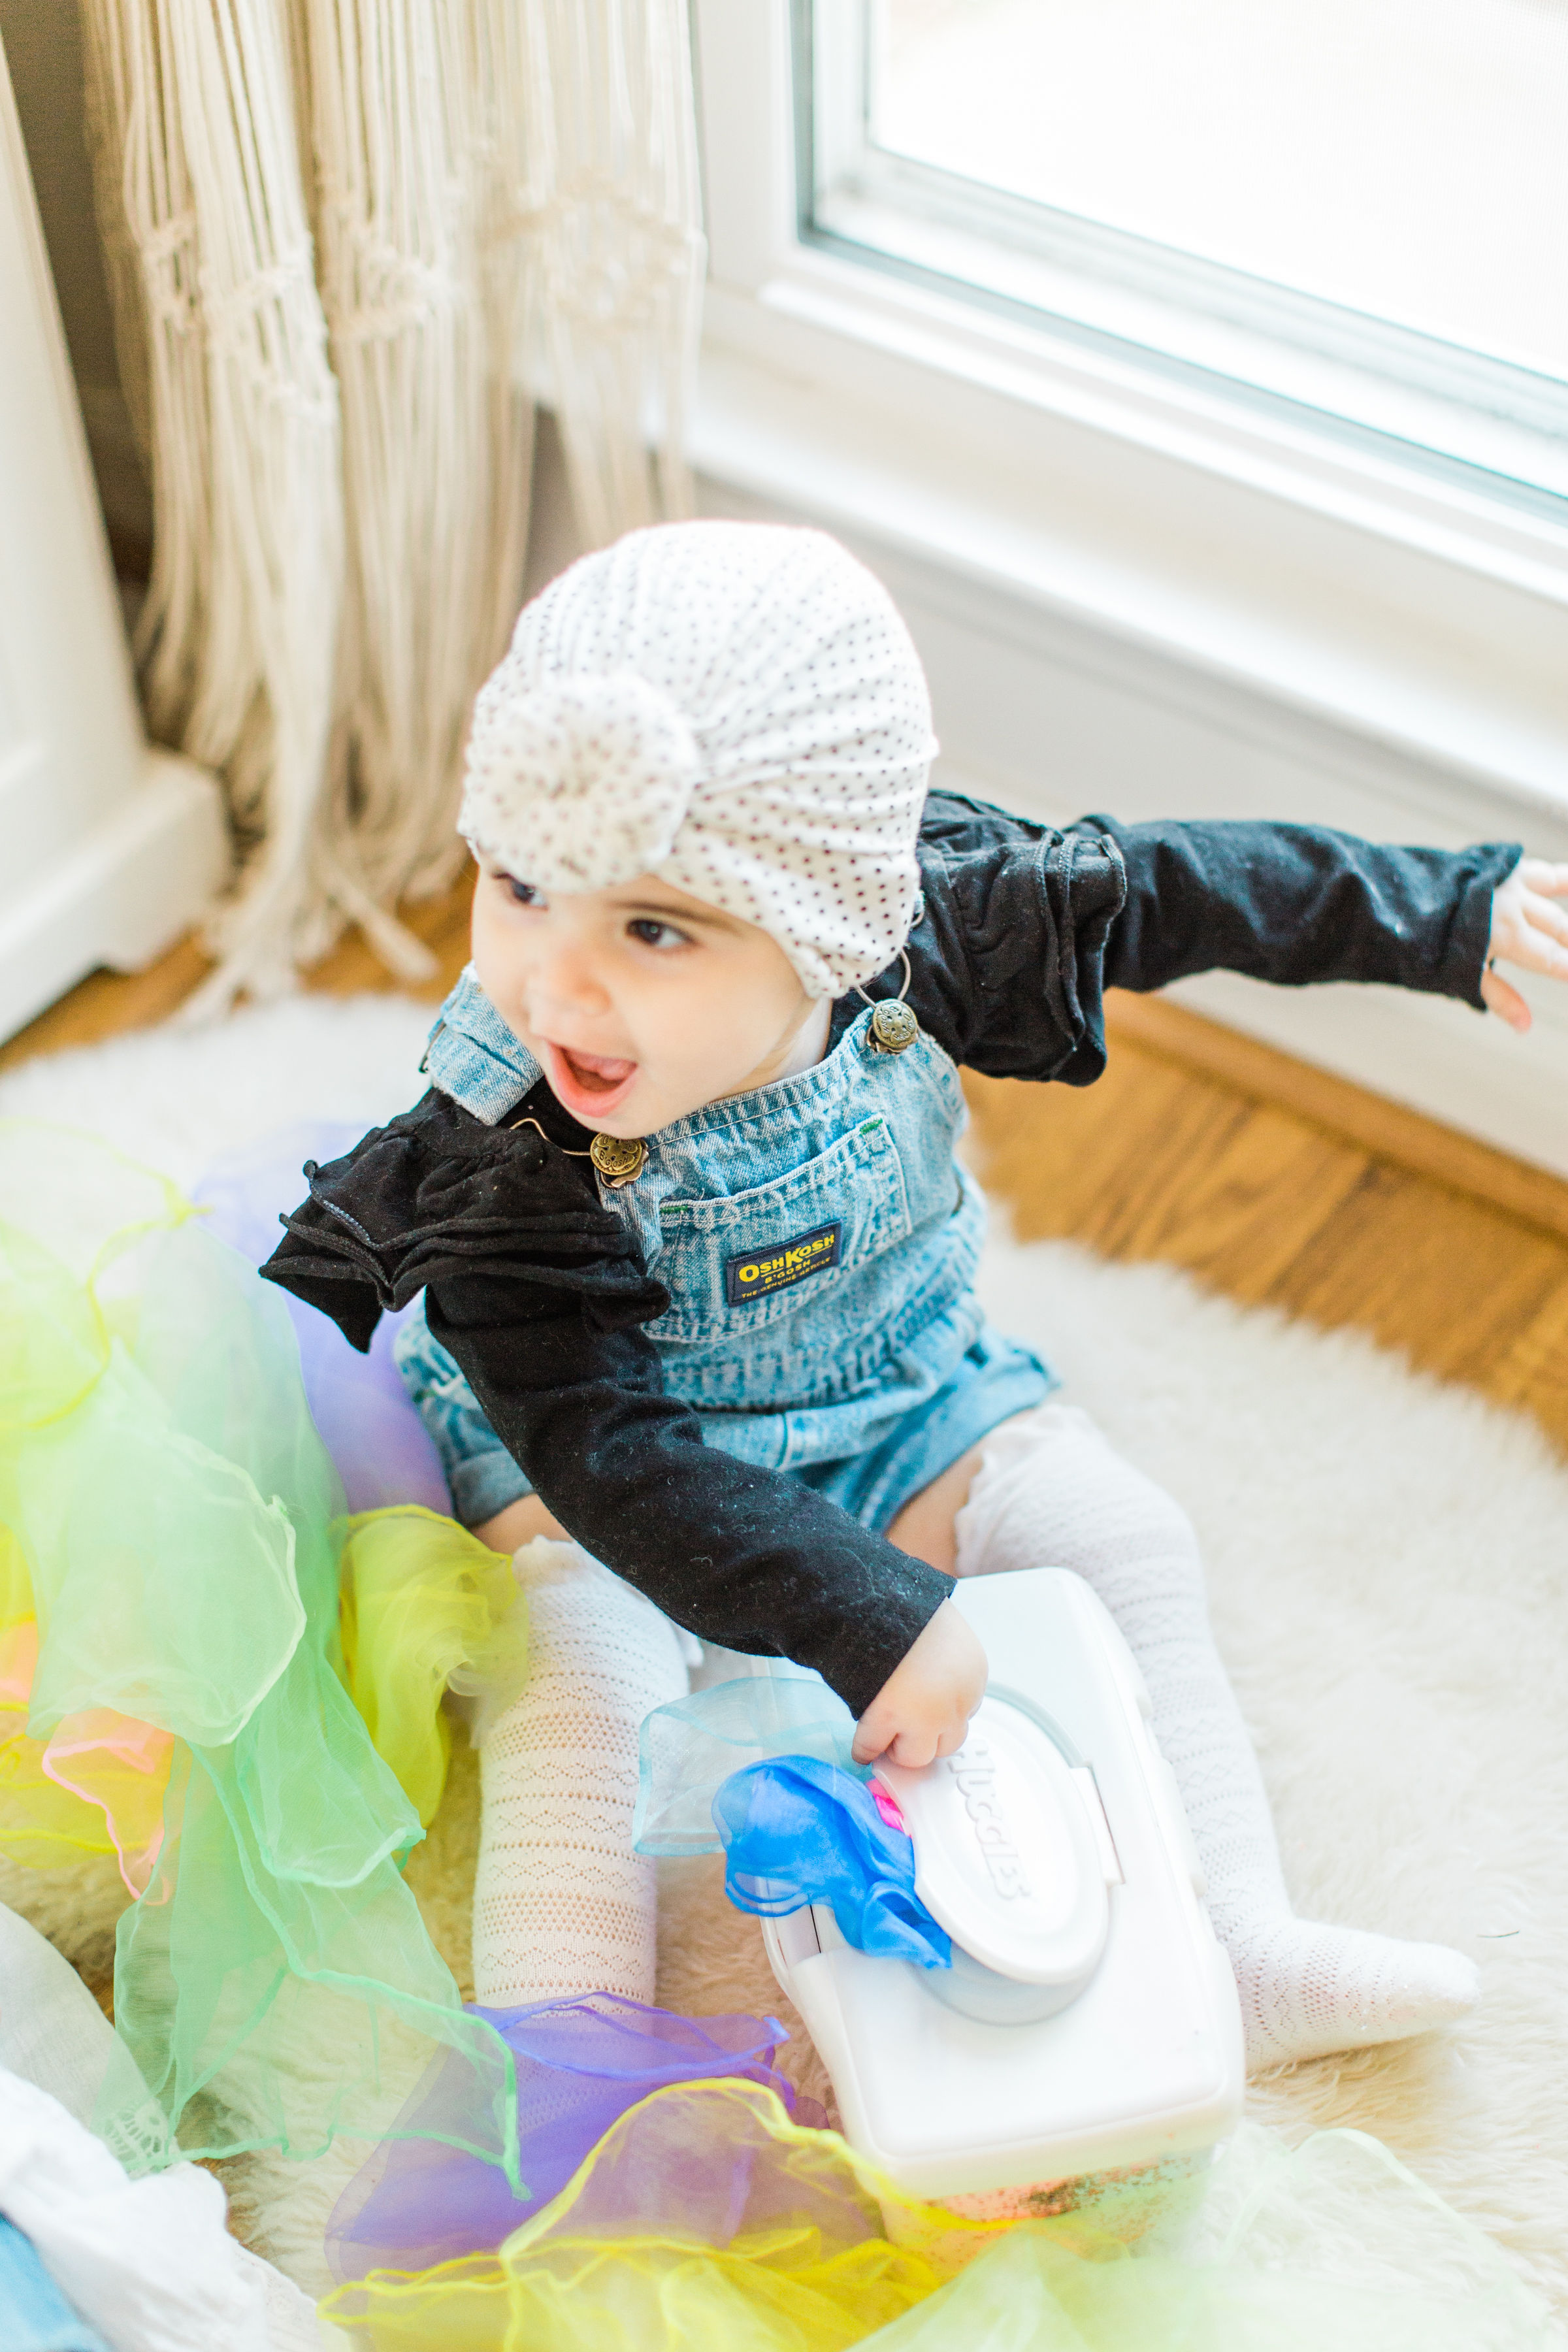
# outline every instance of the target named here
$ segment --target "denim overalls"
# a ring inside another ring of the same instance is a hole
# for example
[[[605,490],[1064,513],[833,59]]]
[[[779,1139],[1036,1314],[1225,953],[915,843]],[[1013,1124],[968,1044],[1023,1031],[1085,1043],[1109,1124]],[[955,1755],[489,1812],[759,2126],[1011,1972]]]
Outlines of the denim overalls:
[[[1003,1420],[1041,1401],[1054,1381],[1034,1353],[990,1329],[971,1287],[985,1224],[983,1197],[952,1152],[966,1114],[955,1064],[923,1033],[900,1055],[872,1047],[868,1004],[812,1070],[697,1109],[651,1136],[642,1175],[602,1200],[633,1225],[649,1271],[670,1291],[670,1308],[645,1328],[659,1348],[666,1389],[698,1412],[705,1441],[752,1465],[795,1474],[879,1532],[909,1499]],[[441,1454],[458,1517],[476,1526],[531,1490],[528,1479],[492,1432],[458,1364],[429,1334],[420,1305],[397,1337],[398,1366]],[[487,1122],[500,1122],[540,1078],[540,1067],[490,1005],[469,971],[445,1003],[425,1065],[434,1085]]]

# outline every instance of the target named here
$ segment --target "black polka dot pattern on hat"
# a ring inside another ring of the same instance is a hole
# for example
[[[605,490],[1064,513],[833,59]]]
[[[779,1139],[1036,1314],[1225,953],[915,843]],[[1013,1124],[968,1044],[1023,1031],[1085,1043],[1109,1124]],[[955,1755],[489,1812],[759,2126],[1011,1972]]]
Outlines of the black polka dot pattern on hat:
[[[605,887],[646,870],[774,936],[813,994],[835,996],[885,968],[904,940],[919,881],[914,848],[934,744],[925,681],[910,638],[889,596],[869,572],[825,532],[763,524],[702,522],[642,530],[574,565],[521,613],[510,649],[478,697],[459,829],[474,845],[520,877],[557,891]]]

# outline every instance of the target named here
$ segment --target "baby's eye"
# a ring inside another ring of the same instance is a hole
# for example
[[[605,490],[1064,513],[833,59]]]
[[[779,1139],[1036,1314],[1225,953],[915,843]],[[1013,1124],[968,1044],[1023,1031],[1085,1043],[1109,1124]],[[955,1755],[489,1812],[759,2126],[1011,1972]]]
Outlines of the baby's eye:
[[[519,905],[532,906],[542,904],[542,895],[536,887],[513,877],[504,876],[500,877],[512,899]]]
[[[627,927],[629,935],[656,949],[666,950],[690,943],[689,936],[673,925],[652,919],[631,919]]]

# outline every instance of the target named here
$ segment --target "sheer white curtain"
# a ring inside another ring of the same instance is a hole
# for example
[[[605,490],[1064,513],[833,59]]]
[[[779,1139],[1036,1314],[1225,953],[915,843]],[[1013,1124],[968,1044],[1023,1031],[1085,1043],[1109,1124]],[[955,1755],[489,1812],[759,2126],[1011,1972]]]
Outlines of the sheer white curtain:
[[[429,961],[390,910],[450,879],[461,853],[451,828],[467,707],[516,614],[526,536],[534,397],[557,410],[581,531],[591,543],[688,506],[680,448],[703,275],[686,0],[84,0],[99,186],[128,387],[151,462],[156,520],[153,572],[137,647],[153,727],[225,774],[243,866],[240,888],[213,926],[221,961],[204,1003],[276,989],[356,919],[395,971],[416,978]]]

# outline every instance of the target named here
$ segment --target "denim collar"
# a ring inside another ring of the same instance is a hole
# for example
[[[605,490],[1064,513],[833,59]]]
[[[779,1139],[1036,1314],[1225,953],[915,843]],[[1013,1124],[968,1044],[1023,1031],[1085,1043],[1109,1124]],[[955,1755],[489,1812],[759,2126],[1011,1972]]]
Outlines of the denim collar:
[[[495,1125],[528,1094],[543,1075],[542,1066],[509,1027],[478,982],[470,963],[447,998],[431,1032],[420,1066],[438,1089],[488,1125]]]

